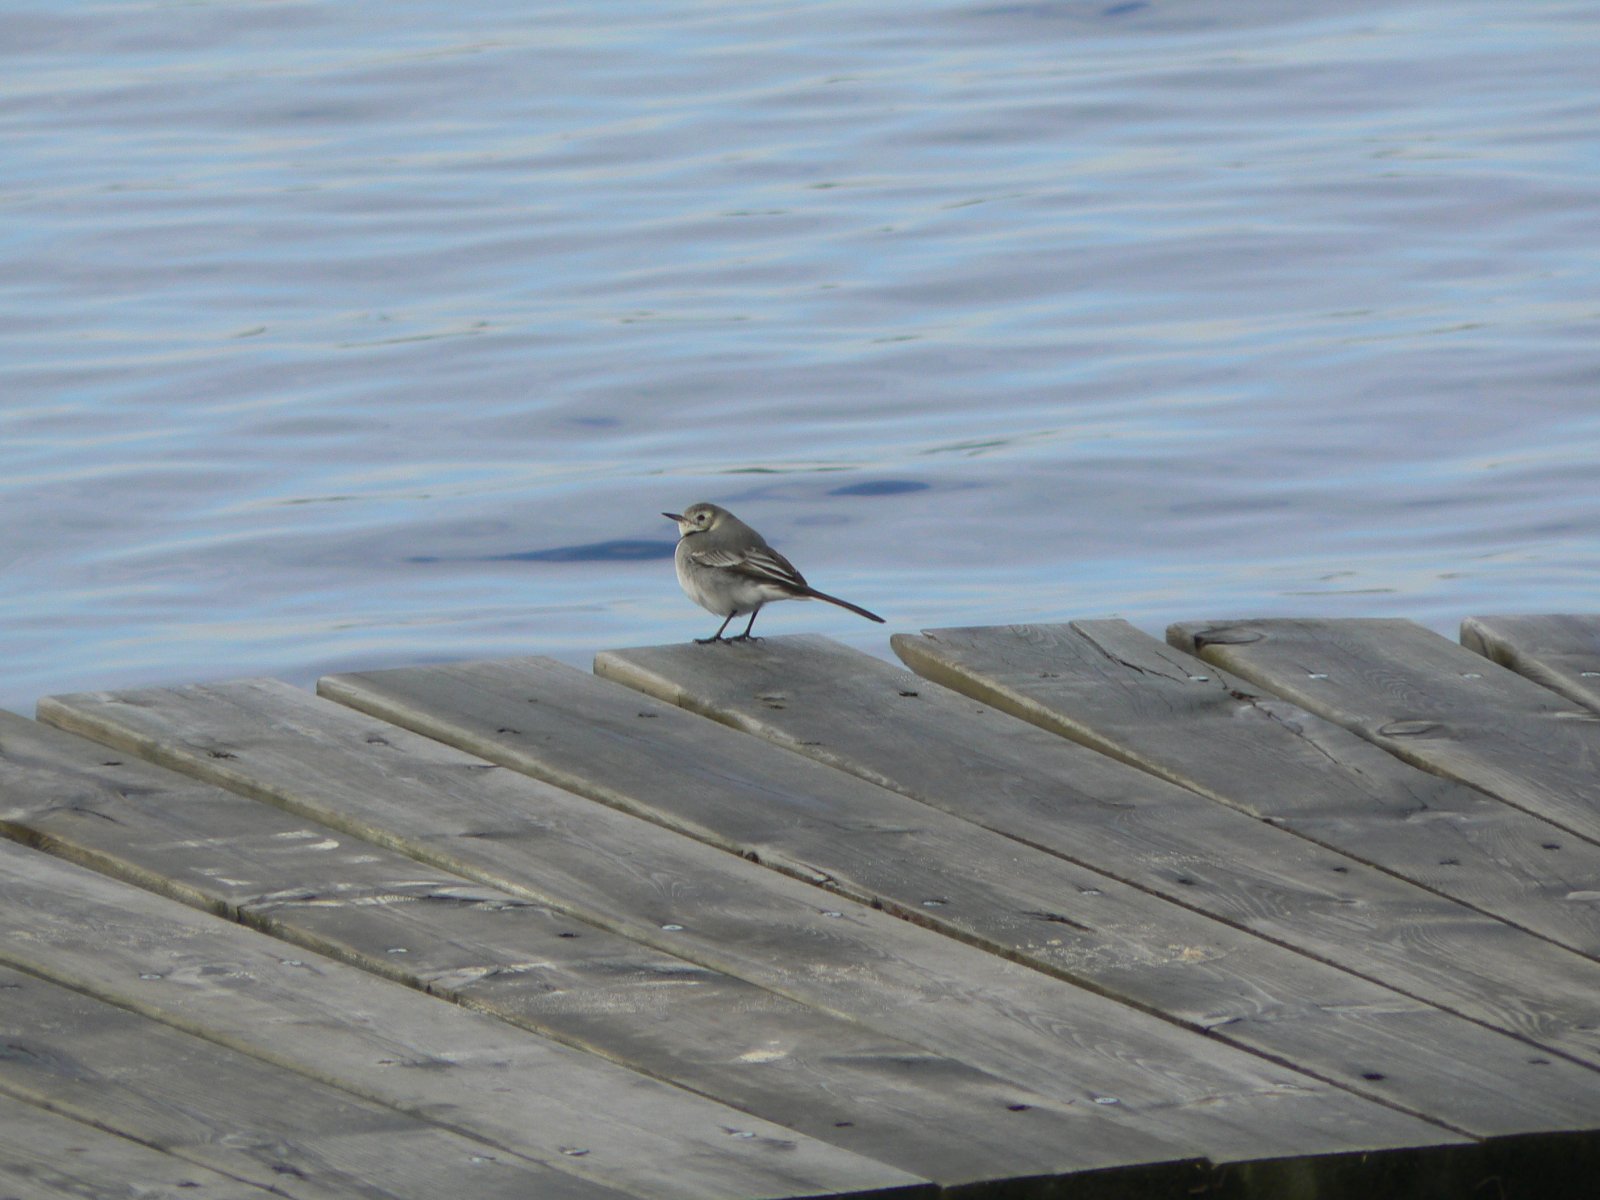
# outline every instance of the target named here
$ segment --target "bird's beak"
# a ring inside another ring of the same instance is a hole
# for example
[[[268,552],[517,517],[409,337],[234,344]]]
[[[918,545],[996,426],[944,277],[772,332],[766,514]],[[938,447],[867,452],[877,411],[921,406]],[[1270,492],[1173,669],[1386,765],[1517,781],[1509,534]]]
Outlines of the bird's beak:
[[[668,512],[663,512],[662,515],[671,520],[681,523],[684,519],[681,515]]]

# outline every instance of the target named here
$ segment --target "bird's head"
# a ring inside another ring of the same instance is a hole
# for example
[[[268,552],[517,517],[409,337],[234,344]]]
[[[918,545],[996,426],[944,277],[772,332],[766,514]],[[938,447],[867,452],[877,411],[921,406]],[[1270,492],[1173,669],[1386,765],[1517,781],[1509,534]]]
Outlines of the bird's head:
[[[726,520],[731,519],[731,514],[716,505],[702,502],[692,505],[681,514],[664,511],[662,515],[677,523],[680,537],[715,529]]]

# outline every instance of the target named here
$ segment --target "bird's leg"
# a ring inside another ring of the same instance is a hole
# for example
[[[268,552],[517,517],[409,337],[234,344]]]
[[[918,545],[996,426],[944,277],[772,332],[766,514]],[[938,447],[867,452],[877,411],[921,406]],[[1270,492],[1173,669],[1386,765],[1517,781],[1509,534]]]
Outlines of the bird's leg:
[[[751,631],[754,621],[760,610],[759,604],[756,609],[752,611],[750,619],[744,632],[730,639],[731,641],[742,642],[753,640],[762,640],[752,637]]]
[[[713,636],[709,638],[697,639],[693,640],[698,644],[709,644],[715,642],[721,641],[723,632],[736,614],[730,613]]]

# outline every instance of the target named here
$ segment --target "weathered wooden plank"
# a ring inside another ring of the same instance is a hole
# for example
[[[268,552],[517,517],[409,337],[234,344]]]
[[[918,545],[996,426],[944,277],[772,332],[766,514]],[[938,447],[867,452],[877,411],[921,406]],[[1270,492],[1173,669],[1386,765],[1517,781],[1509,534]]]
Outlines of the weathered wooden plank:
[[[1291,620],[1181,623],[1168,635],[1196,648],[1204,658],[1362,736],[1415,766],[1471,785],[1592,841],[1600,841],[1600,716],[1424,628],[1404,620],[1362,619],[1329,621]]]
[[[1338,799],[1308,787],[1298,790],[1299,768],[1330,751],[1303,745],[1307,721],[1297,719],[1218,671],[1144,636],[1122,622],[1087,622],[1071,625],[935,631],[921,638],[896,639],[896,648],[920,673],[1204,793],[1249,808],[1239,797],[1288,784],[1297,804],[1311,803],[1313,813],[1343,816]],[[1536,939],[1511,939],[1487,929],[1479,917],[1418,920],[1399,944],[1388,944],[1373,931],[1370,975],[1591,1063],[1600,1061],[1600,987],[1594,980],[1595,962]],[[1250,729],[1283,726],[1282,744],[1262,754]]]
[[[1417,770],[1343,729],[1210,665],[1201,663],[1117,620],[1054,625],[940,631],[895,642],[900,654],[921,673],[993,703],[1023,718],[1218,801],[1593,957],[1600,949],[1600,907],[1589,901],[1600,880],[1600,850],[1544,821],[1494,801],[1473,788]]]
[[[1461,623],[1460,640],[1464,646],[1594,711],[1600,712],[1600,614],[1564,614],[1468,617]]]
[[[41,713],[59,723],[361,836],[401,848],[413,857],[565,911],[632,938],[983,1069],[1068,1104],[1100,1113],[1108,1144],[1137,1133],[1184,1154],[1204,1153],[1221,1162],[1352,1149],[1449,1144],[1451,1137],[1403,1116],[1039,973],[802,883],[377,720],[269,681],[127,694],[59,697],[41,704]],[[1295,1016],[1274,997],[1261,997],[1260,1020]],[[597,727],[602,746],[628,740]],[[637,699],[632,713],[651,711],[653,701]],[[339,690],[351,694],[362,682],[349,679]],[[639,723],[681,714],[665,709]]]
[[[472,1196],[510,1200],[534,1194],[598,1200],[623,1200],[626,1195],[502,1153],[494,1147],[98,1000],[30,975],[0,967],[0,1092],[50,1109],[295,1200],[427,1200],[459,1190],[469,1180]]]
[[[686,831],[709,830],[737,853],[825,875],[864,900],[905,911],[931,895],[938,905],[918,917],[1024,962],[1037,964],[1227,1040],[1476,1133],[1501,1132],[1506,1110],[1497,1098],[1505,1086],[1542,1096],[1553,1072],[1566,1075],[1564,1108],[1549,1115],[1552,1129],[1582,1120],[1596,1100],[1596,1077],[1372,983],[1145,895],[1110,876],[999,837],[777,752],[759,743],[657,705],[558,665],[538,662],[387,672],[362,678],[392,704],[404,695],[404,722],[502,763],[653,815]],[[1324,935],[1369,970],[1375,934],[1416,943],[1464,918],[1483,921],[1485,944],[1531,938],[1455,907],[1416,918],[1406,904],[1415,890],[1379,875],[1365,893],[1348,894],[1343,876],[1322,872],[1341,887],[1305,882],[1315,864],[1287,883],[1264,875],[1242,893],[1245,908],[1286,910],[1325,897]],[[1536,1005],[1506,1006],[1496,977],[1478,1007],[1507,1008],[1525,1026]],[[1490,1062],[1481,1094],[1460,1087],[1460,1062]],[[715,661],[718,673],[765,652],[741,647]],[[914,830],[912,844],[875,844],[869,833]],[[1401,910],[1385,924],[1368,923],[1365,913],[1385,907]],[[858,722],[890,700],[886,694],[845,719]],[[1125,768],[1122,787],[1160,788]],[[1297,856],[1324,857],[1287,835],[1280,837]],[[1044,835],[1024,817],[1017,828],[1036,846]],[[859,679],[870,665],[852,663],[843,674]],[[1577,958],[1598,984],[1600,966]],[[1121,861],[1112,875],[1139,868]],[[920,751],[922,731],[907,731]],[[1070,828],[1052,843],[1071,843]],[[1393,963],[1407,962],[1403,944]]]
[[[478,1138],[561,1172],[642,1197],[809,1196],[820,1193],[881,1194],[924,1191],[915,1178],[477,1014],[270,938],[13,843],[0,843],[0,963],[79,989],[210,1040]]]
[[[987,1181],[1016,1179],[1104,1168],[1107,1155],[1092,1132],[1101,1125],[1008,1082],[522,900],[216,787],[138,760],[59,730],[0,712],[0,826],[13,837],[348,961],[691,1089],[793,1129],[951,1186]]]
[[[987,826],[1238,925],[1476,1020],[1589,1051],[1588,1027],[1600,1020],[1600,966],[1350,858],[1317,850],[1287,833],[823,639],[774,639],[715,658],[691,645],[611,652],[597,659],[596,670]],[[1173,772],[1191,768],[1216,749],[1212,734],[1175,702],[1171,719],[1150,726],[1127,721],[1118,683],[1102,680],[1121,661],[1144,693],[1161,686],[1150,674],[1163,669],[1183,700],[1220,698],[1233,707],[1226,680],[1200,691],[1169,650],[1144,637],[1151,661],[1137,662],[1142,634],[1112,622],[1126,636],[1111,644],[1072,638],[1088,656],[1088,671],[1062,651],[1027,657],[1030,668],[1046,663],[1052,678],[1041,685],[1082,695],[1074,719],[1121,725],[1117,746],[1125,755],[1169,756]],[[1268,741],[1251,761],[1230,748],[1222,761],[1251,778],[1272,770],[1279,754]],[[1305,973],[1275,944],[1260,959],[1265,977]],[[1416,1046],[1436,1054],[1435,1071],[1452,1072],[1462,1053],[1425,1040]],[[1536,977],[1531,1000],[1506,987],[1505,980]],[[992,634],[973,633],[975,652],[997,657]],[[1388,757],[1339,730],[1364,753]],[[1453,1023],[1440,1019],[1439,1036],[1450,1037]]]
[[[130,1140],[0,1094],[0,1196],[10,1200],[57,1200],[62,1197],[87,1197],[108,1200],[272,1200],[272,1193]]]
[[[1554,1062],[1529,1063],[1528,1047],[1406,1003],[1407,995],[1530,1037],[1558,1052],[1600,1063],[1600,965],[1374,871],[1355,888],[1347,878],[1359,865],[1341,860],[1323,863],[1322,881],[1306,881],[1329,856],[1285,835],[1277,842],[1306,865],[1244,890],[1243,906],[1272,938],[1297,940],[1323,959],[1336,957],[1364,975],[1359,983],[1320,963],[1156,899],[1120,881],[1141,867],[1130,858],[1097,872],[852,780],[696,718],[655,705],[642,723],[639,697],[557,664],[518,662],[380,673],[386,696],[406,695],[406,723],[509,766],[655,817],[664,823],[797,873],[820,872],[849,895],[902,912],[992,949],[1362,1091],[1410,1106],[1481,1103],[1455,1086],[1460,1061],[1494,1057],[1532,1092],[1542,1092]],[[1564,1122],[1593,1107],[1596,1079],[1590,1072],[1572,1071]],[[1447,955],[1427,952],[1436,941],[1468,946],[1489,958],[1489,969],[1467,973]],[[1528,994],[1509,997],[1495,964],[1545,972]],[[1263,997],[1303,1018],[1257,1020]],[[1336,994],[1343,997],[1336,1015],[1315,1001]],[[1188,864],[1175,878],[1217,875]],[[727,670],[746,647],[720,659]],[[1362,1046],[1367,1066],[1352,1057],[1351,1047]],[[1044,835],[1021,831],[1036,846]],[[1375,1073],[1387,1086],[1372,1092]],[[1441,1117],[1438,1107],[1412,1107]]]

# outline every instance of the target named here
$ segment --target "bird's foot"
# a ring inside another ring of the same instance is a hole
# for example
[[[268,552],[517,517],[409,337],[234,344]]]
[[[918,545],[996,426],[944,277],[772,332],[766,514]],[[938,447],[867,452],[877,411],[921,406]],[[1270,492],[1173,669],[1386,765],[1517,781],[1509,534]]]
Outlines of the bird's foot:
[[[717,634],[710,637],[693,639],[694,643],[704,645],[715,643],[721,643],[732,639],[726,639]]]
[[[732,642],[758,642],[763,640],[761,636],[744,633],[746,634],[736,635],[725,640]]]

